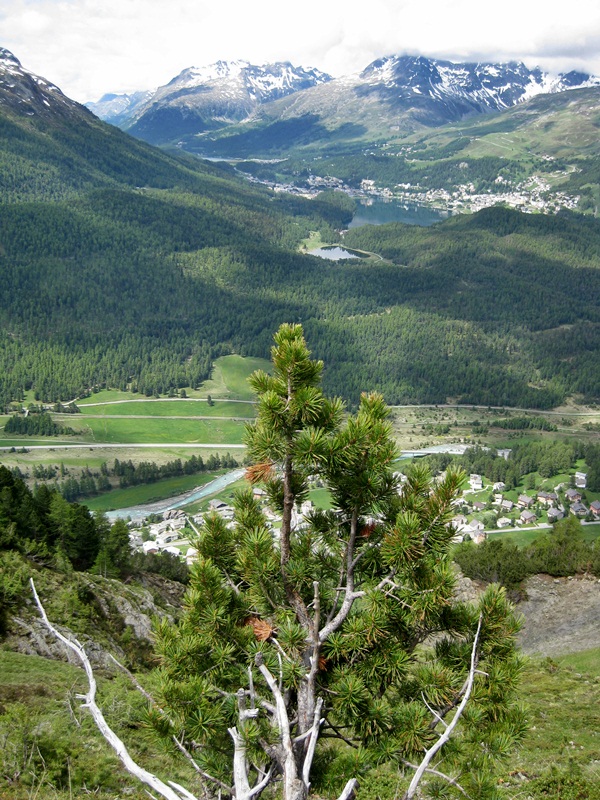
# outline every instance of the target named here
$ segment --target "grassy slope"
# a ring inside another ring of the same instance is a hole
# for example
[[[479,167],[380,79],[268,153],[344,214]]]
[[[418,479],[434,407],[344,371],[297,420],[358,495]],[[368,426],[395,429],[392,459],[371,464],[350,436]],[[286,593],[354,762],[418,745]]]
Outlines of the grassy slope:
[[[94,728],[88,715],[73,699],[73,693],[84,686],[83,673],[75,667],[37,657],[0,651],[0,700],[3,710],[0,720],[0,732],[5,746],[0,756],[4,768],[0,777],[0,797],[15,800],[31,798],[31,786],[37,787],[41,778],[45,781],[43,797],[64,800],[69,797],[67,761],[72,769],[73,791],[78,791],[77,781],[84,779],[98,798],[112,798],[119,789],[135,800],[144,796],[136,781],[124,773]],[[572,796],[581,800],[592,800],[591,788],[600,778],[598,764],[600,760],[600,660],[598,650],[558,660],[528,660],[523,676],[522,693],[527,702],[530,729],[520,750],[511,757],[503,770],[500,785],[501,797],[555,798],[559,800],[567,796],[559,786],[552,791],[540,786],[542,778],[556,772],[581,773],[589,782],[587,792]],[[119,678],[108,682],[101,677],[99,699],[109,720],[144,765],[171,779],[175,770],[169,757],[158,752],[140,726],[142,704],[139,697]],[[21,784],[6,784],[7,765],[20,757],[14,750],[24,739],[31,745],[37,741],[49,765],[45,775],[39,758],[34,759]],[[385,789],[388,782],[398,782],[393,774],[367,778],[362,784],[361,796],[368,800],[386,796]],[[67,697],[70,701],[81,729],[68,712]],[[141,682],[151,683],[147,675]],[[95,780],[100,780],[100,788],[96,788]],[[176,772],[181,777],[182,764]]]

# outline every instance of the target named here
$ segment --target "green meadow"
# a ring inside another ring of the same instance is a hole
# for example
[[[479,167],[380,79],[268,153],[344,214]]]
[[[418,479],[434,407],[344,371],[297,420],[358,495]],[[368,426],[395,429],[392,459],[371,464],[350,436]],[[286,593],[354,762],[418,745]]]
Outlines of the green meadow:
[[[205,399],[184,399],[180,400],[168,399],[135,399],[131,399],[106,402],[97,401],[81,407],[82,415],[101,416],[202,417],[230,417],[253,418],[255,413],[254,405],[249,402],[225,401],[217,399],[210,406]],[[65,415],[62,423],[67,424],[69,415]]]
[[[142,419],[130,418],[108,417],[86,419],[85,423],[90,432],[88,439],[93,442],[106,443],[157,443],[187,443],[192,444],[201,443],[229,445],[234,444],[241,444],[244,430],[244,422],[230,419],[217,419],[211,420],[178,418],[172,419],[161,417],[146,417]]]
[[[217,473],[205,473],[167,478],[155,483],[138,485],[112,491],[94,498],[87,499],[85,503],[91,510],[104,512],[110,510],[124,508],[161,501],[177,495],[203,486],[213,480],[221,471]]]

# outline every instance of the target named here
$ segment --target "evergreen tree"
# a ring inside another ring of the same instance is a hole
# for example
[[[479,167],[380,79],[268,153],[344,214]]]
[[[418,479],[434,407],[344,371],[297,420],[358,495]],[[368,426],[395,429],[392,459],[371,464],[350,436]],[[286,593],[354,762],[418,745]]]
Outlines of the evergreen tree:
[[[164,622],[156,634],[162,666],[160,705],[151,714],[160,731],[192,751],[209,785],[240,800],[250,800],[270,784],[281,781],[283,800],[305,800],[311,787],[331,786],[331,774],[343,774],[350,762],[353,775],[387,761],[414,778],[403,797],[411,798],[426,769],[445,785],[444,796],[460,793],[482,798],[495,796],[494,761],[508,754],[522,736],[525,720],[515,697],[520,665],[514,642],[518,626],[503,591],[491,586],[476,607],[456,602],[449,549],[454,532],[449,524],[462,475],[449,470],[444,481],[433,484],[423,469],[417,469],[399,493],[393,470],[396,453],[384,403],[380,395],[363,395],[356,415],[346,415],[341,401],[327,399],[319,388],[323,362],[311,360],[300,325],[282,325],[275,337],[272,374],[255,372],[250,381],[258,396],[257,420],[247,428],[247,445],[254,464],[248,472],[251,481],[265,484],[271,506],[281,513],[281,530],[274,531],[250,491],[237,493],[233,529],[216,515],[208,517],[197,541],[199,559],[192,569],[183,617],[177,627]],[[317,476],[329,490],[334,508],[299,517],[298,507],[307,496],[310,476]],[[325,738],[338,740],[338,747],[322,748]],[[429,782],[431,795],[441,790]]]

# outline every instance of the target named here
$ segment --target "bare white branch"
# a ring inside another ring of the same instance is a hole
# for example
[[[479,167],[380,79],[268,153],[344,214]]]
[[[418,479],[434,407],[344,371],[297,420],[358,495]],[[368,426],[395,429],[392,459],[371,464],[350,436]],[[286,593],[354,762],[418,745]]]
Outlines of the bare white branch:
[[[318,738],[320,727],[324,721],[321,717],[321,713],[323,705],[323,698],[319,697],[316,702],[314,715],[313,724],[310,730],[310,737],[308,746],[303,765],[302,776],[303,781],[308,790],[310,786],[310,772]]]
[[[29,579],[34,599],[43,621],[49,631],[80,659],[86,673],[88,681],[88,692],[84,697],[85,707],[89,708],[96,725],[105,739],[111,746],[127,770],[142,782],[158,793],[166,800],[197,799],[186,790],[184,795],[170,786],[161,781],[158,777],[138,765],[130,755],[125,745],[109,726],[96,702],[95,698],[97,687],[95,677],[89,660],[81,643],[76,638],[69,639],[58,631],[49,620],[37,593],[33,579]]]
[[[436,769],[431,768],[427,768],[426,773],[434,775],[441,778],[459,790],[463,795],[471,800],[470,796],[456,780],[450,776],[443,773]],[[418,769],[418,765],[414,765],[407,761],[403,759],[403,763],[407,766],[413,769]]]
[[[480,615],[477,629],[472,648],[470,669],[466,684],[466,688],[461,702],[456,711],[452,720],[438,739],[426,753],[415,773],[411,782],[406,792],[403,797],[403,800],[410,800],[414,797],[420,782],[429,765],[436,754],[450,738],[464,711],[472,691],[477,663],[477,651],[482,622],[482,615]]]
[[[338,798],[338,800],[353,800],[358,790],[358,783],[357,779],[350,779],[345,786],[344,789]]]

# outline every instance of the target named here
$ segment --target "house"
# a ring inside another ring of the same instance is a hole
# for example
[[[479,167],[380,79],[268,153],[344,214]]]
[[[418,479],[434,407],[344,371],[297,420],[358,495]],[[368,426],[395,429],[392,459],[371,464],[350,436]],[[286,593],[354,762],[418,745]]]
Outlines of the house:
[[[480,533],[484,531],[484,524],[479,520],[474,519],[470,524],[465,527],[465,533],[468,533],[474,540],[474,534]]]
[[[487,533],[483,530],[475,530],[468,533],[472,541],[476,544],[481,544],[487,537]]]
[[[504,528],[511,526],[512,522],[512,520],[506,517],[502,517],[497,520],[497,528],[501,529]]]
[[[536,515],[534,512],[527,510],[523,510],[519,518],[520,522],[524,524],[533,524],[536,520]]]
[[[557,508],[549,508],[547,514],[548,522],[552,524],[556,522],[564,517],[563,511]]]
[[[451,521],[452,524],[456,530],[461,530],[467,526],[468,522],[467,517],[463,515],[458,515],[453,517]]]
[[[576,502],[571,505],[570,509],[571,513],[578,517],[584,517],[587,515],[588,511],[587,507],[583,503],[579,502]]]
[[[554,493],[544,491],[540,491],[537,495],[538,502],[546,507],[550,507],[556,504],[558,500],[558,496]]]
[[[511,500],[507,499],[503,499],[501,503],[500,508],[502,512],[507,513],[513,510],[514,504]]]
[[[156,542],[151,540],[149,540],[142,543],[142,551],[146,554],[155,553],[159,553],[159,548]]]
[[[576,489],[570,488],[565,491],[565,499],[570,503],[576,503],[581,501],[582,497],[581,493]]]
[[[210,501],[208,505],[211,511],[219,511],[227,507],[227,503],[219,499],[215,498]]]
[[[487,504],[477,501],[473,503],[473,510],[477,512],[481,512],[481,511],[485,510]]]
[[[518,498],[517,504],[520,508],[525,509],[531,508],[534,504],[534,498],[526,495],[520,495]]]
[[[496,492],[503,492],[506,488],[506,484],[502,482],[498,482],[493,485],[493,491]]]
[[[188,566],[190,566],[196,561],[198,556],[198,552],[196,548],[189,547],[186,552],[185,558]]]
[[[469,483],[473,491],[478,491],[483,489],[483,480],[481,475],[477,474],[471,474],[469,479]]]
[[[178,540],[180,537],[179,533],[171,530],[172,531],[167,531],[160,534],[156,537],[156,545],[161,549],[167,549],[167,545],[171,542]]]
[[[575,474],[575,487],[585,489],[587,484],[587,473],[577,472]]]
[[[590,510],[595,518],[600,518],[600,501],[593,501],[590,505]]]

